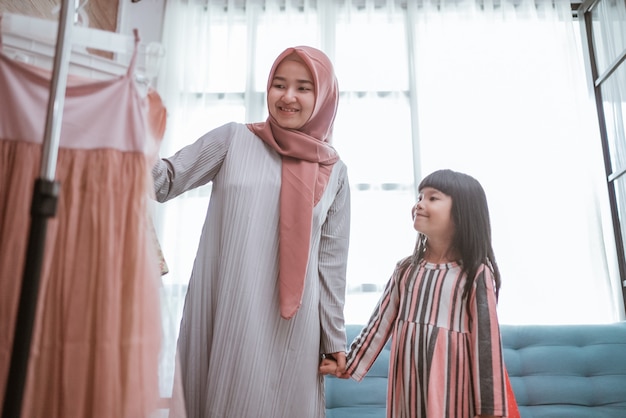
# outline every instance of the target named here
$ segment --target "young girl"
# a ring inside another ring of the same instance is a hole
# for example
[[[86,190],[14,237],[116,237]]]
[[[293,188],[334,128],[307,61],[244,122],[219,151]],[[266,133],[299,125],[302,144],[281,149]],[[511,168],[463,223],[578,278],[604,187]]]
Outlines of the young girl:
[[[492,249],[489,213],[485,193],[478,181],[468,175],[448,170],[441,170],[428,175],[420,184],[417,204],[412,209],[414,228],[419,232],[414,255],[399,261],[367,325],[353,342],[349,350],[345,372],[337,368],[331,358],[323,360],[319,369],[322,374],[334,373],[344,378],[363,379],[388,340],[392,338],[387,407],[387,417],[469,418],[474,417],[502,417],[510,415],[507,406],[507,381],[503,361],[496,305],[500,283],[500,275]]]

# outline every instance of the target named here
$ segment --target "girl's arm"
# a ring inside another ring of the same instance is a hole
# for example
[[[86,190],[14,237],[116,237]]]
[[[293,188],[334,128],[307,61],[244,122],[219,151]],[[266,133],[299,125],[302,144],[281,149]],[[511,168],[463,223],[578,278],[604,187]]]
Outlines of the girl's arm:
[[[211,182],[219,170],[225,158],[233,135],[233,131],[237,125],[233,123],[228,123],[205,134],[193,143],[183,148],[170,157],[158,160],[152,170],[156,200],[163,203],[189,190]]]
[[[341,365],[345,366],[346,337],[345,332],[344,313],[347,260],[350,229],[350,192],[346,166],[341,164],[334,167],[343,171],[338,176],[340,184],[334,200],[330,207],[325,221],[321,229],[318,269],[320,284],[319,310],[321,335],[320,348],[322,354],[333,354],[337,357],[343,356]]]
[[[479,417],[496,417],[507,416],[505,371],[497,309],[493,274],[486,265],[482,265],[477,272],[474,288],[470,302],[472,353],[475,401],[476,411],[481,413]]]
[[[346,368],[346,373],[358,381],[363,379],[382,350],[387,342],[393,330],[394,325],[397,318],[400,300],[399,285],[400,281],[408,274],[410,274],[411,268],[406,268],[402,267],[402,263],[398,263],[384,291],[367,324],[352,343],[348,354]]]

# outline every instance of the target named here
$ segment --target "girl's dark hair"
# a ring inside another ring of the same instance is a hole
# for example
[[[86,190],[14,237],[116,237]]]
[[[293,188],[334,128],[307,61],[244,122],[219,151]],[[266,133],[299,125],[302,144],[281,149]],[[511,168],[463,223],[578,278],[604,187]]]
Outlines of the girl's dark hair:
[[[483,262],[492,270],[495,280],[496,297],[498,296],[501,283],[500,273],[495,258],[492,246],[490,220],[486,195],[480,183],[474,178],[466,174],[445,169],[434,172],[425,177],[420,183],[418,188],[419,192],[428,186],[452,197],[452,218],[455,225],[455,231],[452,246],[461,256],[462,269],[467,275],[467,283],[463,294],[468,294],[472,287],[478,269]],[[417,264],[423,259],[426,248],[427,237],[423,233],[418,233],[417,241],[412,259],[413,264]]]

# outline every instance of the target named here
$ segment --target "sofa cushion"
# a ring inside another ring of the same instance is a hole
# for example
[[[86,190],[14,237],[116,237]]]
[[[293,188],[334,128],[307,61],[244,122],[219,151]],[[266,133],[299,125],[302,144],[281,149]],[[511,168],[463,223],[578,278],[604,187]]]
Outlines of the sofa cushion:
[[[523,418],[576,418],[580,417],[593,418],[609,417],[620,418],[626,417],[626,323],[610,324],[574,325],[501,325],[504,356],[513,389]]]
[[[626,321],[614,324],[572,325],[501,325],[504,358],[522,418],[626,418]],[[326,396],[327,418],[385,418],[388,366],[390,347],[389,342],[361,383],[326,376]],[[362,325],[348,325],[346,329],[348,342],[352,341],[361,330]]]

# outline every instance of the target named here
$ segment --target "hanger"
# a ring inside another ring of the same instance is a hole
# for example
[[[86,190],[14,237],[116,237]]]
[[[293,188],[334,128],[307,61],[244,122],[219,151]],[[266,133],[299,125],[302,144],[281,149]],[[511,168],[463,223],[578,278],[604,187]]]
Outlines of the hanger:
[[[126,73],[135,47],[135,38],[128,35],[75,25],[72,30],[70,66],[69,73],[95,79],[108,79],[121,76]],[[6,12],[1,15],[2,52],[12,58],[43,68],[51,69],[53,65],[58,22],[40,18]],[[149,85],[157,75],[165,49],[158,43],[152,42],[146,45],[139,43],[135,78],[139,83]],[[107,51],[113,58],[108,58],[93,53],[88,50]]]

